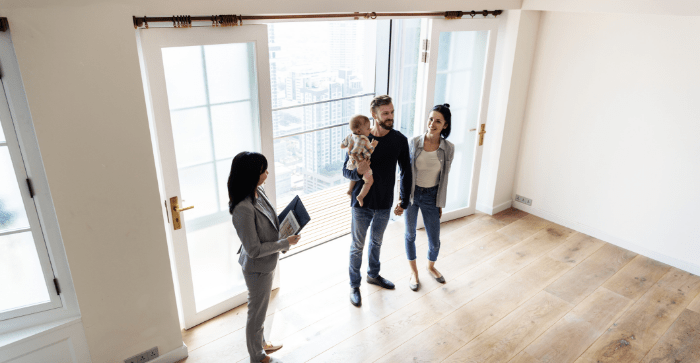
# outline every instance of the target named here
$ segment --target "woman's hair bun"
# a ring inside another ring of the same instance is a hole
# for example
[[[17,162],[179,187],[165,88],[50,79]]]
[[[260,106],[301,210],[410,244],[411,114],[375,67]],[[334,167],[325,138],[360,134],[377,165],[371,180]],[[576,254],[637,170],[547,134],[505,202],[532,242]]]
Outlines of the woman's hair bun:
[[[444,107],[450,108],[450,105],[447,103],[443,104]]]

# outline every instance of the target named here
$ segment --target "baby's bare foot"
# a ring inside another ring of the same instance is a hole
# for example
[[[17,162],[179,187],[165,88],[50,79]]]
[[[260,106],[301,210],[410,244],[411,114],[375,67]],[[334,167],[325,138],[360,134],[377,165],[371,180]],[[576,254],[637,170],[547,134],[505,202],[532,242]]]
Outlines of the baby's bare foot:
[[[352,195],[352,190],[348,190],[346,194],[350,196]]]
[[[363,204],[363,200],[364,198],[358,195],[356,198],[356,199],[362,208]]]

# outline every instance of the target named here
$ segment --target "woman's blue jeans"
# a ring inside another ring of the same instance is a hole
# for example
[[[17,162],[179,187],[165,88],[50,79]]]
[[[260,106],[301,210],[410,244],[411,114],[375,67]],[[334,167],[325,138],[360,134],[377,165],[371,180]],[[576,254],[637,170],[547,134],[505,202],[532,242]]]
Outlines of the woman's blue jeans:
[[[416,186],[414,192],[413,201],[404,212],[406,229],[405,234],[405,244],[406,254],[409,261],[416,260],[416,249],[415,245],[416,235],[416,225],[419,209],[422,213],[423,219],[429,242],[428,260],[435,262],[438,256],[440,247],[440,224],[439,209],[436,205],[436,199],[438,190],[438,186],[427,188]]]

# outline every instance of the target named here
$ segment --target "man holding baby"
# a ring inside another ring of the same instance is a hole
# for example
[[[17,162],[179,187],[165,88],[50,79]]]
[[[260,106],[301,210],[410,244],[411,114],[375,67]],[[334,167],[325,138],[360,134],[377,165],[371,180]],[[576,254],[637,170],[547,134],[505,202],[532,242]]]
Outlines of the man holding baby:
[[[356,182],[352,191],[351,205],[352,209],[352,244],[350,250],[350,265],[349,270],[351,291],[350,300],[353,305],[361,307],[361,293],[360,295],[362,254],[368,228],[370,232],[368,254],[369,264],[367,274],[367,282],[388,289],[394,289],[394,284],[379,275],[380,267],[380,251],[384,232],[389,222],[394,195],[393,195],[397,163],[400,169],[400,201],[393,211],[399,216],[408,205],[412,179],[412,172],[408,142],[406,136],[394,129],[394,109],[391,97],[385,95],[376,97],[371,101],[370,110],[375,121],[367,138],[376,145],[368,160],[358,160],[352,169],[347,168],[349,158],[347,154],[342,174],[352,181]],[[364,184],[363,175],[372,175],[373,183],[370,188],[365,188],[366,195],[358,201],[358,196],[362,192]]]

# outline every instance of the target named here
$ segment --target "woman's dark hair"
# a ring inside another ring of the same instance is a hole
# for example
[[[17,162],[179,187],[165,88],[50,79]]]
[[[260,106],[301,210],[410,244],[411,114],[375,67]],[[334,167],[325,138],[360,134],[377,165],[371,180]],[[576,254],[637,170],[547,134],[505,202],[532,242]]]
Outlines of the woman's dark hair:
[[[229,211],[232,215],[234,209],[237,204],[249,196],[253,198],[261,175],[267,170],[268,164],[267,160],[264,155],[254,152],[241,152],[233,158],[227,184],[229,197]]]
[[[446,103],[442,105],[437,105],[432,108],[432,111],[436,111],[443,115],[447,127],[441,131],[441,136],[445,139],[448,137],[451,131],[451,116],[450,105]]]

